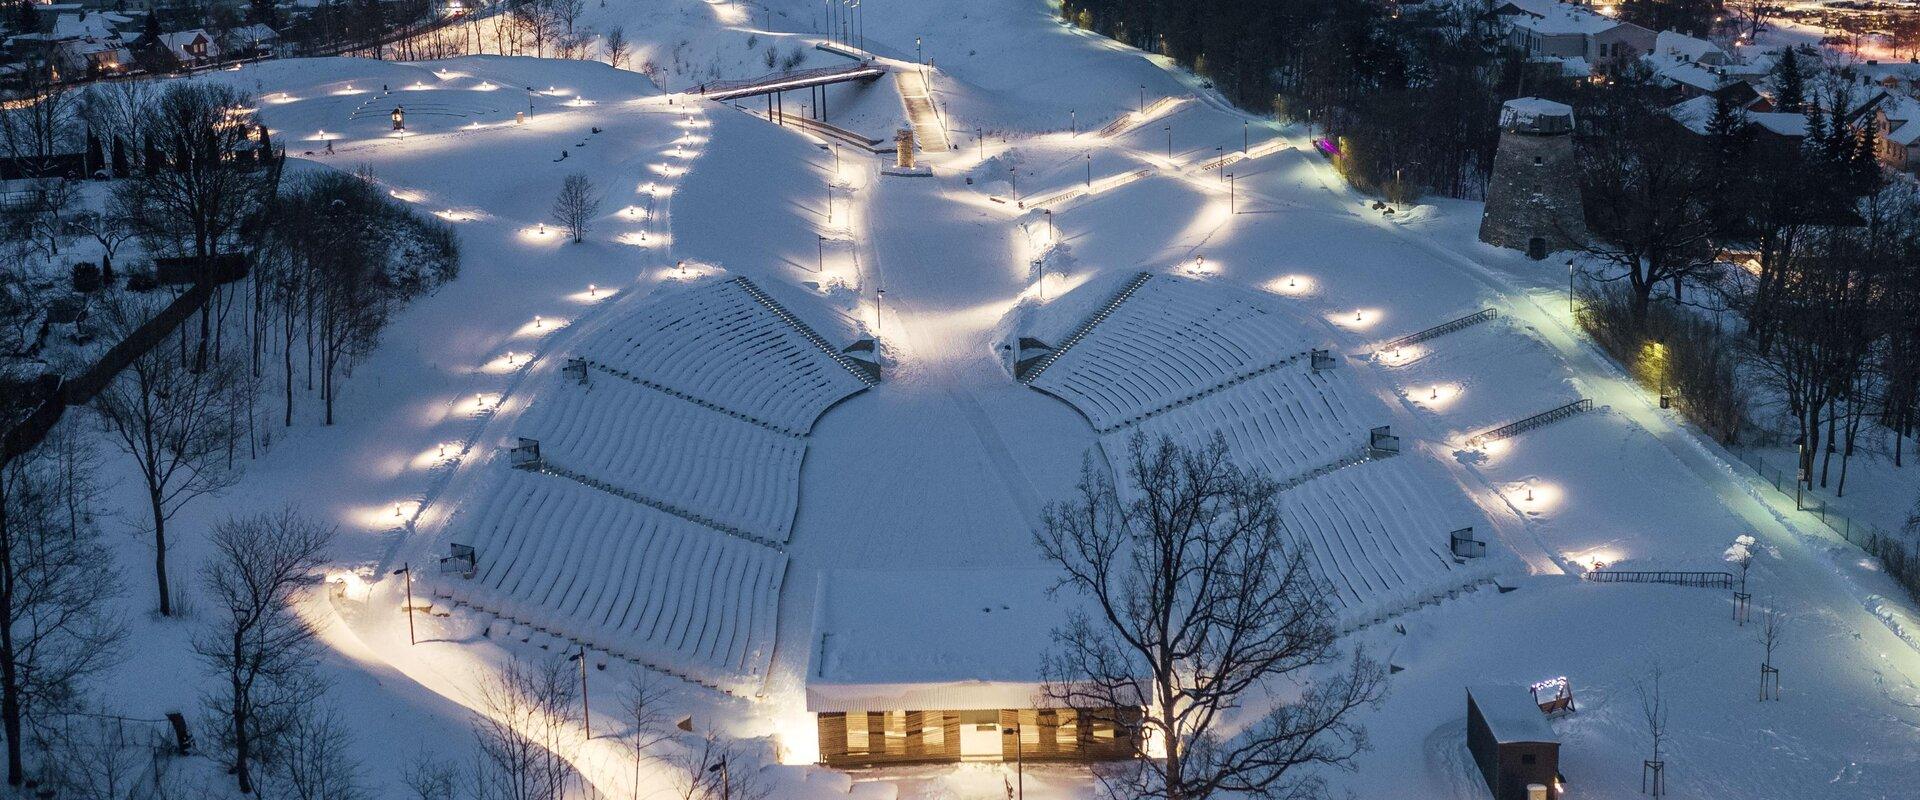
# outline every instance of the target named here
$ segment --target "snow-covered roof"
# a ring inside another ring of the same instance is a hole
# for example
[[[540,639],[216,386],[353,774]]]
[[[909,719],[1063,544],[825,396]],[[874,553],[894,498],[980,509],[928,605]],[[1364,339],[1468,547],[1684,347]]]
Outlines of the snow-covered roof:
[[[993,569],[867,570],[845,569],[823,572],[816,601],[814,658],[806,691],[808,712],[865,711],[912,709],[965,710],[1045,707],[1040,680],[1043,655],[1053,647],[1052,631],[1066,623],[1068,609],[1080,601],[1069,591],[1047,595],[1060,573],[1043,567]]]
[[[1522,13],[1508,15],[1511,24],[1545,35],[1593,35],[1607,31],[1624,23],[1586,9],[1551,0],[1507,0],[1502,7],[1509,7]]]
[[[158,43],[176,58],[186,60],[217,57],[221,51],[210,35],[204,29],[192,29],[183,31],[159,34]],[[197,42],[204,42],[206,50],[205,54],[195,54],[185,48]]]
[[[1659,60],[1649,57],[1655,77],[1669,84],[1680,84],[1708,92],[1714,91],[1725,85],[1727,79],[1716,70],[1693,62],[1670,60]]]
[[[1880,101],[1879,110],[1886,115],[1892,127],[1885,135],[1886,140],[1905,146],[1910,146],[1920,142],[1920,101],[1910,97],[1889,92]]]
[[[1484,684],[1468,686],[1467,691],[1497,741],[1501,743],[1534,742],[1558,744],[1559,740],[1527,687],[1515,685]]]
[[[1711,62],[1715,60],[1725,60],[1727,56],[1726,52],[1712,42],[1672,31],[1660,31],[1657,35],[1652,56],[1695,62]]]
[[[1785,112],[1766,112],[1764,113],[1749,113],[1749,119],[1762,128],[1777,135],[1796,138],[1801,138],[1807,135],[1807,122],[1804,114]]]
[[[122,23],[130,20],[122,15],[100,12],[89,12],[81,14],[59,14],[52,27],[51,38],[58,39],[95,38],[117,38],[116,21]]]
[[[1572,108],[1566,104],[1537,97],[1525,97],[1507,100],[1503,104],[1500,121],[1502,127],[1518,125],[1531,125],[1544,117],[1562,117],[1571,120],[1573,113]]]

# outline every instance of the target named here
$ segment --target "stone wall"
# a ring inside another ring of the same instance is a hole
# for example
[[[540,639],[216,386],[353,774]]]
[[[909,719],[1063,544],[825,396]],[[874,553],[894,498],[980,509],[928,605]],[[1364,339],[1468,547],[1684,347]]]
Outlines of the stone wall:
[[[1542,135],[1510,130],[1501,134],[1478,237],[1485,243],[1540,254],[1580,247],[1586,235],[1579,189],[1579,176],[1572,137],[1566,134]],[[1544,246],[1544,252],[1529,249],[1537,237]]]

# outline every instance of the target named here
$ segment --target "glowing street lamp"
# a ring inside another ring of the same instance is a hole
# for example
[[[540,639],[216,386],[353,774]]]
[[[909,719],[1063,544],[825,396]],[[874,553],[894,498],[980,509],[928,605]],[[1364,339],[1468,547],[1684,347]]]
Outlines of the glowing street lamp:
[[[400,106],[396,106],[390,115],[393,131],[405,131],[404,118],[404,109]]]
[[[410,563],[403,562],[403,567],[392,572],[393,575],[405,575],[405,587],[406,609],[409,631],[410,645],[417,644],[413,618],[414,604],[411,597],[411,579]]]

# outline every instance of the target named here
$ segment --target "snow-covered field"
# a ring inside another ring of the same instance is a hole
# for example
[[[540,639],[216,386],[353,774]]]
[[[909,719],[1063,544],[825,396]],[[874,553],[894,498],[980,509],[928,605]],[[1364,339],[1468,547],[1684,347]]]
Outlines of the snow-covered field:
[[[314,604],[328,619],[330,699],[355,720],[357,760],[384,796],[400,797],[399,771],[421,754],[463,759],[476,668],[581,644],[613,656],[603,684],[648,664],[696,678],[676,685],[676,706],[736,737],[767,737],[766,761],[809,762],[813,722],[801,712],[819,574],[829,569],[1023,569],[1041,566],[1030,536],[1043,508],[1135,429],[1193,439],[1222,428],[1240,456],[1286,481],[1360,451],[1370,427],[1391,424],[1404,452],[1309,478],[1282,495],[1291,530],[1311,540],[1362,645],[1397,666],[1385,705],[1363,715],[1376,746],[1331,785],[1367,797],[1481,797],[1462,737],[1464,684],[1571,678],[1581,711],[1554,723],[1574,797],[1633,798],[1646,745],[1633,688],[1658,663],[1676,689],[1667,779],[1675,797],[1907,798],[1920,776],[1920,620],[1873,566],[1654,403],[1574,333],[1563,298],[1564,270],[1474,243],[1477,204],[1442,201],[1387,220],[1343,186],[1295,128],[1235,113],[1159,60],[1059,25],[1036,0],[866,0],[866,47],[899,69],[924,52],[954,150],[922,154],[934,177],[881,177],[878,162],[730,107],[663,92],[762,73],[767,45],[821,67],[846,59],[813,49],[818,6],[791,0],[754,5],[668,0],[591,7],[585,24],[622,24],[667,85],[602,64],[488,56],[415,64],[346,59],[266,62],[211,77],[247,89],[302,169],[367,169],[397,197],[454,223],[467,257],[460,279],[403,311],[345,387],[335,427],[320,427],[309,407],[234,489],[182,513],[181,566],[204,557],[199,533],[227,514],[294,502],[341,525],[332,567],[347,596]],[[1597,562],[1626,568],[1720,570],[1722,550],[1740,533],[1760,538],[1754,601],[1796,616],[1781,656],[1786,699],[1755,702],[1759,646],[1719,591],[1577,580]],[[142,655],[105,683],[103,701],[142,718],[197,706],[195,675],[187,623],[149,621],[137,584],[126,602]],[[1140,271],[1156,277],[1034,382],[1066,403],[1014,381],[1006,349],[1024,335],[1057,344]],[[1000,797],[999,765],[858,775],[913,797]],[[438,615],[418,615],[422,644],[410,646],[396,567],[435,564],[452,541],[479,549],[477,576],[422,575]],[[889,80],[828,90],[835,123],[887,137],[907,116]],[[589,782],[612,797],[666,786],[602,737],[576,756]],[[584,243],[570,243],[547,213],[563,176],[588,173],[607,198]],[[1469,447],[1472,434],[1586,396],[1597,410],[1492,446]],[[845,780],[807,767],[768,767],[780,798],[846,797]],[[1377,344],[1490,306],[1502,319],[1376,357]],[[872,388],[829,353],[868,336],[878,339],[884,379]],[[526,436],[558,470],[605,484],[511,470],[504,451]],[[1038,797],[1085,797],[1084,775],[1052,769],[1026,785]],[[1490,556],[1463,566],[1447,556],[1447,532],[1472,525]],[[828,344],[824,350],[739,288],[744,276]],[[1099,128],[1168,95],[1192,98],[1106,136]],[[615,719],[619,694],[595,688],[594,720]],[[1300,353],[1324,346],[1341,362],[1318,376]],[[1216,170],[1201,167],[1246,143],[1258,154]],[[575,355],[591,359],[586,386],[562,368]],[[408,109],[404,136],[386,121],[394,105]],[[148,554],[128,539],[123,560],[137,566]],[[137,509],[129,481],[114,500]]]

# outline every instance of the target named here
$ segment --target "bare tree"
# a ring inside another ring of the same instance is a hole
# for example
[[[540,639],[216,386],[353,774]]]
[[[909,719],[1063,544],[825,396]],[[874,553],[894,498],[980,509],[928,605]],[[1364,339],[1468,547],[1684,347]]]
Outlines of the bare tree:
[[[1647,780],[1650,772],[1652,796],[1658,797],[1664,794],[1665,781],[1663,753],[1662,747],[1667,733],[1668,705],[1664,697],[1662,684],[1663,670],[1656,664],[1644,679],[1635,683],[1640,702],[1643,721],[1647,727],[1651,746],[1651,756],[1643,765],[1643,791],[1647,791]]]
[[[49,774],[42,776],[42,784],[56,787],[60,797],[71,797],[80,800],[123,800],[134,795],[151,780],[156,755],[168,750],[161,733],[145,722],[126,719],[103,708],[84,714],[63,715],[58,722],[42,725],[34,740],[48,753],[43,763]]]
[[[1077,494],[1047,508],[1037,545],[1065,574],[1057,585],[1089,600],[1088,612],[1072,612],[1045,664],[1046,694],[1062,706],[1098,713],[1143,708],[1142,726],[1164,746],[1164,754],[1107,765],[1098,774],[1108,796],[1194,800],[1230,793],[1253,797],[1307,798],[1324,793],[1320,778],[1301,775],[1298,767],[1347,765],[1366,744],[1365,732],[1348,714],[1379,699],[1385,678],[1379,665],[1358,652],[1311,684],[1300,673],[1340,661],[1328,589],[1310,570],[1307,550],[1285,534],[1275,506],[1276,482],[1236,466],[1219,434],[1206,446],[1189,450],[1164,437],[1154,444],[1138,433],[1130,442],[1125,468],[1130,488],[1125,498],[1089,455]],[[1247,704],[1248,692],[1280,682],[1298,685],[1298,695],[1239,732],[1226,731],[1222,718]]]
[[[358,766],[352,759],[349,749],[351,738],[344,722],[333,709],[313,708],[292,715],[273,764],[275,775],[285,787],[284,793],[297,800],[361,800],[369,796],[361,781]]]
[[[642,765],[651,758],[654,749],[672,738],[675,730],[666,709],[669,693],[664,683],[646,669],[635,673],[624,693],[621,704],[626,718],[623,722],[632,726],[621,738],[628,748],[634,763],[634,787],[640,787]]]
[[[575,701],[575,676],[567,661],[552,657],[536,664],[517,660],[482,677],[477,691],[481,708],[475,716],[474,730],[480,746],[466,795],[477,800],[564,800],[569,782],[578,779],[568,758],[576,744],[568,716]]]
[[[59,426],[36,448],[0,464],[0,729],[6,741],[8,785],[18,787],[25,779],[24,745],[42,714],[75,709],[84,679],[115,663],[126,630],[108,614],[109,603],[118,593],[118,580],[93,520],[97,464],[90,445],[68,426]]]
[[[195,651],[220,682],[209,703],[223,719],[220,730],[232,752],[230,771],[241,794],[251,793],[256,785],[252,769],[259,750],[287,739],[323,688],[313,673],[315,626],[295,609],[296,598],[318,566],[335,530],[288,508],[245,518],[232,518],[218,525],[211,536],[212,554],[202,569],[202,579],[217,608],[194,643]],[[323,750],[334,745],[321,745],[311,736],[308,743]]]
[[[609,28],[605,34],[604,45],[604,52],[610,65],[616,68],[622,68],[628,60],[631,53],[631,43],[627,40],[622,27],[617,25]]]
[[[51,64],[43,57],[31,55],[19,62],[19,99],[0,104],[0,147],[27,178],[61,177],[65,171],[61,157],[74,142],[79,105],[74,94],[67,91],[65,84],[55,80]]]
[[[233,400],[234,367],[221,361],[199,371],[185,370],[178,364],[185,356],[184,337],[166,336],[114,377],[94,399],[94,405],[106,422],[117,447],[133,459],[148,499],[159,611],[165,617],[173,614],[173,599],[169,584],[167,522],[186,504],[199,496],[220,491],[235,483],[239,476],[228,455],[239,434],[229,407]],[[148,317],[147,307],[129,298],[107,305],[102,315],[109,333],[118,340],[131,336]]]
[[[593,218],[597,215],[601,199],[591,180],[584,173],[574,173],[566,177],[552,208],[552,215],[573,239],[577,243],[582,241],[584,236],[590,229]]]
[[[453,764],[423,756],[404,768],[402,782],[407,789],[407,800],[456,800],[460,785],[459,776]]]
[[[1774,661],[1777,650],[1785,642],[1791,617],[1774,602],[1769,602],[1761,613],[1760,627],[1755,636],[1763,648],[1763,659],[1760,668],[1761,682],[1760,697],[1762,701],[1780,698],[1779,669]]]
[[[169,82],[138,116],[138,131],[149,149],[170,161],[170,169],[148,169],[115,185],[116,199],[129,214],[149,252],[194,257],[204,268],[221,249],[230,246],[228,239],[265,211],[279,181],[279,162],[274,158],[240,159],[235,154],[252,147],[251,138],[259,127],[251,123],[249,96],[227,85],[199,81]],[[205,368],[211,323],[209,308],[203,307],[200,317],[200,339],[193,361],[195,370]]]

